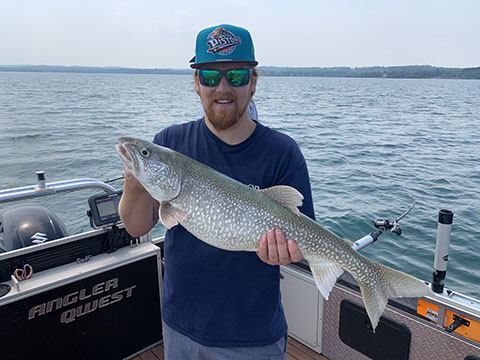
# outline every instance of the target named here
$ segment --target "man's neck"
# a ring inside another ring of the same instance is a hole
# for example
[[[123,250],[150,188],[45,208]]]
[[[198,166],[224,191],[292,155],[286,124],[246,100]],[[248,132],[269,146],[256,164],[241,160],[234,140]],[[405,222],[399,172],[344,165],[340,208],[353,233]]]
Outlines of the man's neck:
[[[236,145],[246,140],[254,131],[256,127],[256,123],[247,116],[239,120],[236,124],[225,130],[217,131],[206,115],[205,116],[205,123],[209,129],[215,135],[224,142],[230,145]]]

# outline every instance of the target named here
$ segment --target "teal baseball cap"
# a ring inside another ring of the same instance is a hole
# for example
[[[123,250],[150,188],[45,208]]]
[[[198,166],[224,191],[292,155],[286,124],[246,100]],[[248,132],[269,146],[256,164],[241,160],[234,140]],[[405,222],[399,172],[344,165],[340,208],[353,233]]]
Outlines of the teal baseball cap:
[[[255,66],[259,63],[255,59],[253,42],[250,33],[244,28],[226,24],[206,28],[198,33],[196,41],[195,56],[190,60],[192,68],[198,68],[204,65],[215,63],[237,62],[246,63]]]

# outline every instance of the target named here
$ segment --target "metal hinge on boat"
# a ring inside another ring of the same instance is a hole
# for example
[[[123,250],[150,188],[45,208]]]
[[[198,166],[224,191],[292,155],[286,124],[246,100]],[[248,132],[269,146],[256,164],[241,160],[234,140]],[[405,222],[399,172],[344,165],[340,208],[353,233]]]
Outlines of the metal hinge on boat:
[[[470,325],[470,322],[467,320],[459,316],[454,314],[453,317],[454,322],[449,325],[445,328],[446,331],[450,333],[457,329],[461,326],[463,325],[467,327],[471,326]]]

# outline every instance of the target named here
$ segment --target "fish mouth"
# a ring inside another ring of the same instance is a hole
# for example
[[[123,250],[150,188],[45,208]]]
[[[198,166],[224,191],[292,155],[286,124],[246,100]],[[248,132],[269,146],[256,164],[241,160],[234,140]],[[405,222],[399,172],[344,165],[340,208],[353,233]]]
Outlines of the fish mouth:
[[[124,164],[129,171],[133,173],[136,168],[137,159],[134,152],[131,148],[134,148],[134,143],[128,138],[119,138],[118,141],[119,143],[115,145],[115,149],[120,159]]]

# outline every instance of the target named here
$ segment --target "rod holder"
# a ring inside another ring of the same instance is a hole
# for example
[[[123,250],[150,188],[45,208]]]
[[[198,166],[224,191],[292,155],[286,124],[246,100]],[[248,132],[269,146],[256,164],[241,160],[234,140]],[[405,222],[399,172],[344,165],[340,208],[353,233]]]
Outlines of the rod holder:
[[[450,239],[454,213],[449,210],[439,210],[437,237],[435,253],[433,279],[431,287],[435,293],[443,293],[444,287],[444,281],[446,276]]]
[[[39,189],[43,189],[46,188],[46,182],[45,175],[45,171],[38,171],[36,172],[38,185]]]

